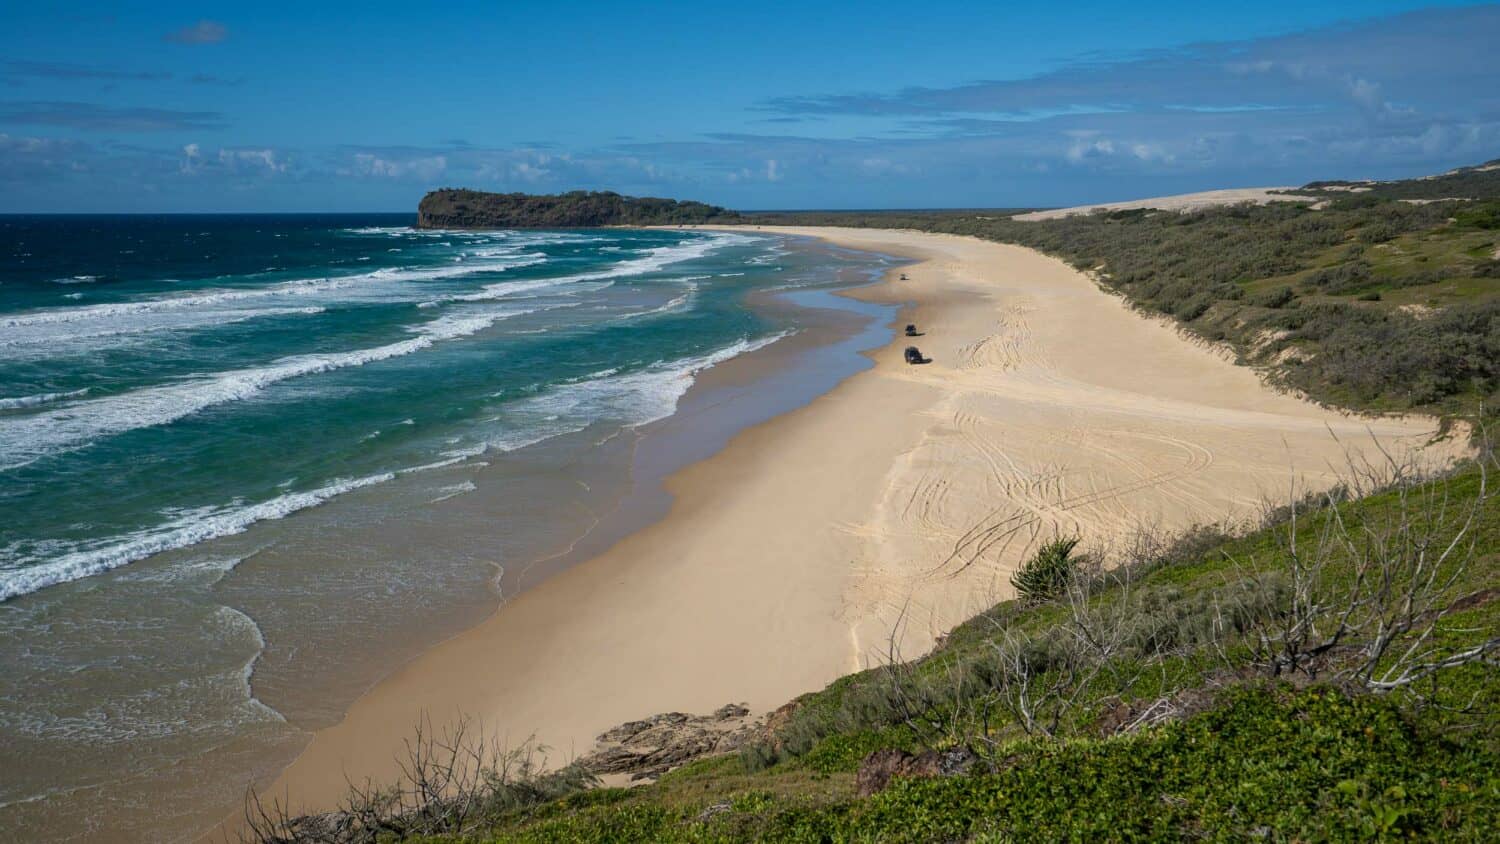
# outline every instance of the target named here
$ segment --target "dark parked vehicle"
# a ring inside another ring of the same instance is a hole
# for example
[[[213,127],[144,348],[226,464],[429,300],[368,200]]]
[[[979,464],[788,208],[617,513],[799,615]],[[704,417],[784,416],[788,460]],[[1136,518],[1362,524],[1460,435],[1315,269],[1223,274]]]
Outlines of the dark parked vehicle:
[[[924,364],[930,362],[930,358],[924,358],[918,348],[914,346],[906,347],[904,355],[905,361],[909,364]]]
[[[911,337],[920,336],[920,332],[917,331],[915,324],[907,324],[905,328],[905,336]]]

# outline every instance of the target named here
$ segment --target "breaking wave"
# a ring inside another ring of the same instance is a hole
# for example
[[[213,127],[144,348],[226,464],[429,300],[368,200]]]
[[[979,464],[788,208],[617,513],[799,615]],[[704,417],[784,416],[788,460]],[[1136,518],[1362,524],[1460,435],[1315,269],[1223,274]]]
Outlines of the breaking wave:
[[[363,365],[418,352],[442,341],[467,336],[490,327],[497,321],[537,311],[540,308],[507,310],[466,317],[442,317],[409,329],[416,335],[409,339],[376,347],[345,352],[309,354],[286,358],[267,365],[233,370],[74,404],[66,408],[0,421],[0,470],[22,466],[49,455],[82,447],[100,438],[142,428],[167,424],[215,405],[249,399],[275,383],[292,378]]]

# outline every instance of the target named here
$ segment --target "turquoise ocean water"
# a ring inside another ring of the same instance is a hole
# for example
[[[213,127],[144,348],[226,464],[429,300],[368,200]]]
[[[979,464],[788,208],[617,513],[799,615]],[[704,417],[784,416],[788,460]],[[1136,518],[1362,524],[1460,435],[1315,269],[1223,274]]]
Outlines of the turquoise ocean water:
[[[684,231],[417,231],[406,216],[0,217],[0,772],[0,824],[31,840],[155,840],[162,829],[189,830],[296,751],[309,729],[332,722],[361,689],[428,638],[453,632],[485,612],[507,567],[564,544],[627,487],[633,431],[671,416],[697,376],[719,364],[799,335],[795,308],[752,308],[752,293],[859,283],[888,266],[879,256],[812,248],[765,235]],[[482,542],[453,526],[483,523]]]

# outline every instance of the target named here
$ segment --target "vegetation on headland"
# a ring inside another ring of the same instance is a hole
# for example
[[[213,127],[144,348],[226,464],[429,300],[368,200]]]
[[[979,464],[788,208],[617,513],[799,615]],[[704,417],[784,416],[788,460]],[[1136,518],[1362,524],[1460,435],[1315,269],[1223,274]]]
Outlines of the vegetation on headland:
[[[1142,310],[1170,317],[1191,333],[1232,348],[1244,363],[1260,368],[1273,383],[1334,406],[1371,412],[1418,411],[1447,415],[1500,406],[1500,161],[1436,177],[1370,184],[1318,183],[1295,192],[1322,197],[1322,207],[1293,202],[1219,207],[1187,212],[1142,209],[1088,214],[1043,221],[1021,221],[993,212],[801,212],[746,216],[751,223],[902,228],[967,235],[1034,248],[1069,261]]]
[[[697,202],[648,197],[628,197],[612,192],[577,191],[554,195],[539,195],[519,193],[492,193],[462,189],[444,188],[427,193],[418,205],[418,228],[557,228],[694,224],[737,221],[739,215],[721,207]]]
[[[784,706],[740,752],[700,758],[637,788],[600,788],[581,764],[543,774],[521,753],[470,753],[462,740],[419,741],[402,785],[354,794],[351,812],[295,821],[263,816],[261,841],[591,842],[1173,840],[1487,840],[1500,822],[1499,638],[1500,524],[1494,454],[1447,476],[1420,480],[1392,468],[1366,471],[1345,487],[1268,511],[1260,524],[1242,531],[1204,527],[1170,539],[1142,533],[1114,550],[1047,546],[1033,564],[1041,590],[994,607],[955,629],[931,654],[850,675]]]

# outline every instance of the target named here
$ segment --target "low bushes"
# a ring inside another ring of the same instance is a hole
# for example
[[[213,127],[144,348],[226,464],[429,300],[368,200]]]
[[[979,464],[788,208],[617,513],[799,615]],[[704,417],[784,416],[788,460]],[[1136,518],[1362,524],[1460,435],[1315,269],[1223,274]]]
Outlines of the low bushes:
[[[1011,577],[1011,583],[1023,601],[1032,604],[1044,602],[1058,597],[1074,580],[1080,561],[1072,555],[1079,542],[1078,538],[1057,538],[1046,543]]]

